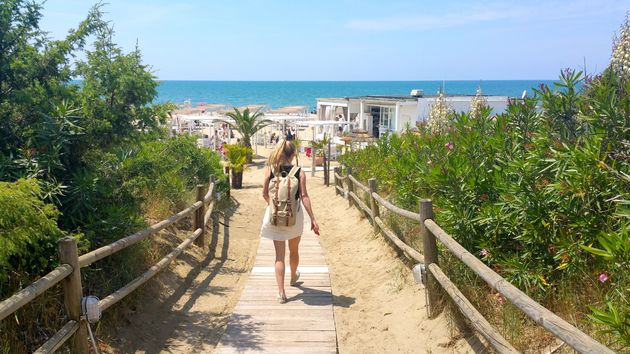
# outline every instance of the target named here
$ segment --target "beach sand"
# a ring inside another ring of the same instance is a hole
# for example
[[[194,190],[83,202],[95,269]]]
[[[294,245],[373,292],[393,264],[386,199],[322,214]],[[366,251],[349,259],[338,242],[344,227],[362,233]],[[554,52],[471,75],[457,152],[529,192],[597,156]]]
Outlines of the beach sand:
[[[321,232],[321,240],[331,273],[335,320],[340,353],[480,353],[482,349],[473,350],[470,344],[453,330],[444,314],[433,320],[427,320],[424,289],[415,283],[410,269],[384,240],[382,235],[375,235],[370,224],[356,208],[348,206],[347,200],[335,195],[334,187],[324,187],[322,171],[312,178],[307,174],[308,188]],[[130,324],[116,331],[117,340],[110,342],[109,352],[125,352],[148,353],[164,352],[177,353],[210,352],[216,345],[225,327],[227,318],[238,301],[252,264],[259,240],[258,234],[264,209],[261,191],[264,172],[263,159],[258,159],[244,174],[244,189],[231,191],[236,204],[232,213],[227,213],[229,229],[221,228],[215,258],[195,247],[159,278],[164,290],[159,298],[149,299]],[[271,150],[259,148],[259,154],[265,156]],[[229,230],[229,239],[225,239],[224,230]]]

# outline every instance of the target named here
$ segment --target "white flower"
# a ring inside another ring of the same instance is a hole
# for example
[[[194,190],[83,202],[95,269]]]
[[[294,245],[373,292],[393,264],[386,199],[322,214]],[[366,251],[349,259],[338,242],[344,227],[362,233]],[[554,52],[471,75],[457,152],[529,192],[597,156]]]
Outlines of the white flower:
[[[471,101],[470,113],[472,118],[479,118],[482,109],[487,106],[487,102],[486,98],[482,95],[481,88],[478,88],[475,97],[472,98]]]
[[[435,104],[432,105],[427,122],[427,126],[432,133],[441,133],[445,132],[448,127],[449,123],[450,115],[454,112],[447,104],[443,93],[441,91],[436,100]]]
[[[612,52],[610,65],[612,70],[618,75],[623,78],[630,79],[630,23],[629,14],[627,13],[624,23],[620,26],[619,37],[615,37],[613,40],[613,52]]]

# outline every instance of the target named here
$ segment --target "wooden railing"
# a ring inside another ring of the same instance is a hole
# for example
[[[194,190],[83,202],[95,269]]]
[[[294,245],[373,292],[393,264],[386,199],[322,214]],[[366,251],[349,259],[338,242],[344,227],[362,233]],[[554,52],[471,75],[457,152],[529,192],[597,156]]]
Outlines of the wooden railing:
[[[495,272],[458,243],[433,220],[433,209],[431,200],[420,200],[419,212],[415,213],[395,206],[377,193],[377,183],[375,179],[368,179],[368,186],[361,184],[352,174],[352,169],[347,167],[347,174],[342,176],[340,166],[334,170],[334,182],[336,193],[347,199],[350,206],[355,205],[365,213],[372,221],[375,232],[381,232],[411,259],[424,265],[423,277],[427,294],[429,318],[433,318],[438,315],[439,285],[444,289],[465,317],[469,319],[473,327],[500,353],[519,353],[479,312],[444,273],[438,264],[438,253],[436,239],[440,241],[448,251],[464,263],[490,286],[502,295],[535,322],[580,353],[615,353],[608,348],[587,335],[552,312],[536,302]],[[423,255],[405,243],[381,220],[379,205],[396,214],[419,222],[423,249]],[[356,194],[357,189],[366,193],[370,200],[370,207]]]
[[[215,202],[214,198],[215,178],[211,176],[209,187],[205,195],[203,185],[197,185],[196,190],[197,202],[178,213],[147,228],[107,245],[80,256],[78,254],[77,243],[75,239],[68,237],[63,238],[58,241],[58,249],[60,266],[4,301],[0,302],[0,320],[4,319],[40,295],[53,286],[61,282],[63,287],[64,305],[69,321],[55,334],[46,341],[35,353],[53,353],[71,338],[70,349],[72,353],[88,354],[88,341],[87,324],[81,313],[81,301],[83,294],[80,269],[126,248],[157,233],[167,227],[188,216],[192,215],[194,219],[194,232],[167,255],[141,275],[126,285],[98,302],[100,309],[104,311],[122,299],[161,271],[194,242],[201,247],[205,247],[205,228],[211,216]]]

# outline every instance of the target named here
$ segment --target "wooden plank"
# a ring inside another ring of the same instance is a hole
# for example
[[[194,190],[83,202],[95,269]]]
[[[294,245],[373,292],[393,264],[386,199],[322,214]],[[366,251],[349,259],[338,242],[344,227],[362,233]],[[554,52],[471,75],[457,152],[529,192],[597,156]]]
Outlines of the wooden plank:
[[[244,327],[249,328],[254,327],[264,332],[271,331],[281,331],[279,330],[292,331],[304,330],[311,331],[329,331],[334,334],[335,328],[334,323],[328,318],[323,318],[315,320],[293,317],[295,318],[282,318],[282,319],[271,316],[272,317],[259,317],[253,318],[239,322],[238,326],[231,327],[226,330],[227,334],[231,328],[240,333]]]
[[[306,331],[302,330],[271,330],[262,332],[257,330],[249,332],[255,335],[257,340],[269,342],[287,342],[287,344],[296,344],[300,342],[324,342],[328,341],[334,343],[336,335],[334,330],[310,330]],[[226,340],[243,340],[242,335],[243,333],[241,328],[230,327],[225,331]]]
[[[222,347],[220,353],[225,354],[245,354],[254,353],[287,354],[304,353],[337,354],[337,346],[322,342],[314,342],[311,346],[307,347],[296,348],[291,342],[284,343],[276,342],[271,346],[267,343],[261,342],[254,345],[249,345],[249,346],[238,343],[229,343],[233,346],[227,347]],[[216,351],[213,353],[219,353]]]
[[[236,353],[337,353],[336,337],[329,270],[318,239],[308,228],[305,222],[305,229],[300,245],[300,278],[298,287],[289,286],[290,271],[288,267],[289,255],[288,249],[285,259],[287,266],[285,270],[285,291],[289,301],[283,305],[277,302],[277,288],[275,276],[275,250],[271,241],[262,240],[259,245],[255,262],[240,299],[229,319],[226,330],[214,352],[219,354]]]
[[[297,311],[301,310],[301,307],[307,306],[308,307],[321,307],[319,308],[331,307],[330,310],[332,309],[332,299],[312,298],[305,298],[297,299],[293,297],[288,297],[288,301],[284,304],[279,304],[284,306],[277,306],[278,303],[274,298],[267,301],[263,301],[249,300],[251,301],[244,300],[238,304],[237,309],[241,312],[245,312],[245,309],[253,309],[253,310],[266,308],[269,309],[280,309],[282,308],[293,309]],[[306,310],[306,312],[313,311],[311,310]]]
[[[283,307],[276,307],[276,310],[272,313],[262,307],[268,307],[270,306],[259,305],[261,306],[252,307],[248,309],[244,308],[239,308],[236,312],[237,316],[240,320],[244,318],[267,318],[271,317],[278,318],[302,318],[306,316],[309,318],[317,319],[324,318],[332,318],[334,317],[329,308],[323,307],[306,307],[295,309],[297,308]]]

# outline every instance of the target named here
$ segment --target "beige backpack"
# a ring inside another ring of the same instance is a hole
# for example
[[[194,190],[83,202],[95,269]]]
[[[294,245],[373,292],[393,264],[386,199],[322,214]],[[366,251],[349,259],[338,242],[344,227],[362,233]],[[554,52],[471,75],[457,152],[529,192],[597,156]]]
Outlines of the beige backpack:
[[[270,182],[271,209],[270,224],[277,226],[293,226],[296,222],[296,216],[300,202],[294,197],[299,186],[299,180],[295,175],[300,167],[294,166],[289,173],[279,171],[281,170],[274,171],[274,176]]]

